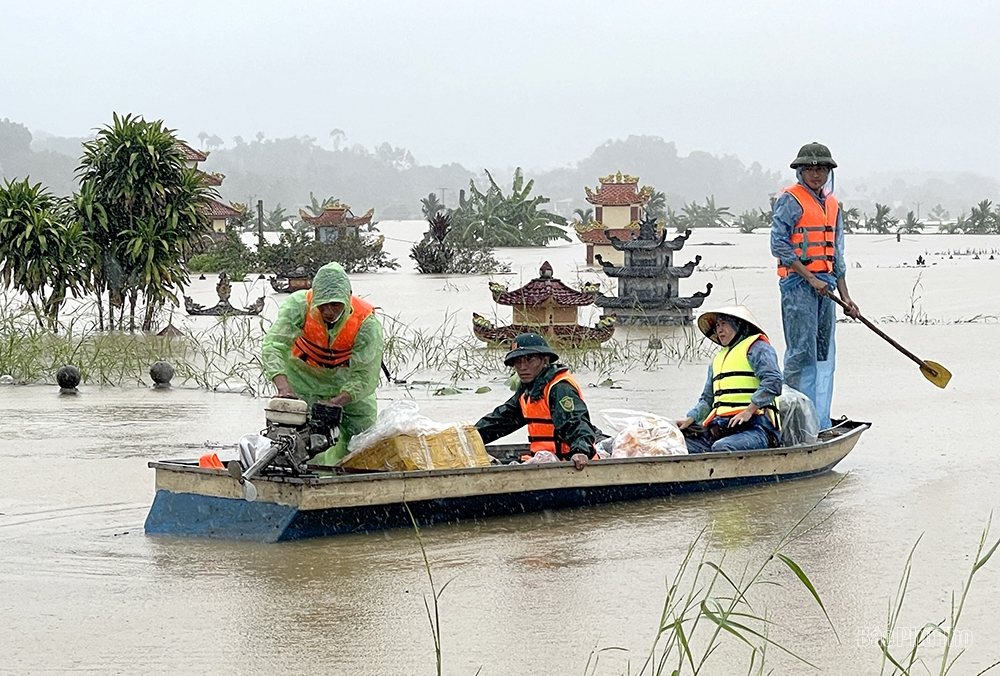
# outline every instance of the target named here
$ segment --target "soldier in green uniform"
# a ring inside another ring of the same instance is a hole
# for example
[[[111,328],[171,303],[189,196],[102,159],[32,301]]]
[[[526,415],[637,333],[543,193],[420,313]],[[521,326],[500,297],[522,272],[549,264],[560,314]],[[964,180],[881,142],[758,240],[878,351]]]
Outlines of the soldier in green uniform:
[[[477,422],[476,426],[485,443],[490,443],[527,425],[531,456],[543,450],[552,452],[561,460],[571,460],[577,469],[583,469],[596,454],[595,443],[601,434],[592,423],[579,386],[570,374],[567,366],[557,363],[558,355],[548,345],[542,336],[534,333],[524,333],[515,338],[504,360],[505,364],[514,368],[520,380],[518,388],[510,399]]]

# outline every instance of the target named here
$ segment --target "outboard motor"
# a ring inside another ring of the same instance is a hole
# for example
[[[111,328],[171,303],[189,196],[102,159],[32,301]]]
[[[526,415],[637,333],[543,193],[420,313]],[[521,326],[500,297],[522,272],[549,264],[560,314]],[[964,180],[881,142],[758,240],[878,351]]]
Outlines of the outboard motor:
[[[272,441],[272,449],[278,448],[273,461],[266,467],[283,468],[296,475],[305,472],[307,462],[336,443],[339,436],[339,426],[343,408],[318,402],[312,405],[311,415],[306,414],[309,410],[306,402],[299,399],[272,398],[265,409],[266,428],[263,434]]]
[[[312,405],[311,414],[306,402],[302,400],[276,397],[270,400],[265,408],[266,427],[262,435],[271,440],[271,446],[249,467],[244,470],[238,461],[229,462],[228,468],[231,475],[238,479],[243,488],[244,498],[251,501],[256,498],[256,490],[248,480],[258,475],[288,473],[295,475],[306,474],[308,461],[334,445],[339,437],[339,427],[343,408],[318,402]]]

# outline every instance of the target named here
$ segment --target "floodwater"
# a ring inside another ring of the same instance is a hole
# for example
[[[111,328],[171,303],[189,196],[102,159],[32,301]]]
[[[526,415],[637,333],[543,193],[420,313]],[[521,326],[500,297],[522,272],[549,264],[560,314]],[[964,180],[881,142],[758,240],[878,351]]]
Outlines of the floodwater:
[[[901,319],[915,308],[934,324],[886,323],[881,327],[914,352],[948,367],[955,376],[945,391],[930,385],[915,366],[858,323],[839,323],[835,413],[875,423],[834,474],[787,484],[432,527],[422,533],[437,585],[451,581],[440,600],[444,674],[582,674],[592,649],[614,645],[626,650],[601,653],[598,674],[635,673],[651,646],[668,580],[699,530],[715,527],[714,552],[735,569],[764,557],[776,540],[834,484],[840,484],[815,512],[823,522],[786,550],[812,578],[838,632],[839,642],[808,594],[786,569],[770,568],[764,579],[783,585],[764,587],[755,599],[777,623],[771,635],[831,674],[877,674],[880,657],[874,643],[910,548],[922,535],[895,646],[922,626],[948,617],[951,592],[964,583],[981,531],[1000,502],[997,431],[1000,260],[939,252],[1000,248],[1000,238],[928,235],[893,238],[853,234],[847,243],[852,294],[868,317]],[[0,673],[287,674],[432,674],[436,666],[424,604],[429,587],[415,535],[407,530],[271,545],[149,537],[141,529],[153,492],[152,458],[197,455],[204,442],[229,443],[263,425],[261,399],[189,389],[83,388],[79,396],[59,396],[54,386],[3,386],[0,397]],[[408,243],[420,235],[420,223],[386,224],[387,245],[407,270],[354,277],[355,291],[406,322],[433,329],[452,313],[460,330],[468,332],[471,313],[494,314],[485,277],[421,277],[409,271]],[[740,301],[750,307],[782,352],[777,282],[767,251],[767,235],[714,230],[697,232],[677,260],[703,255],[703,269],[681,283],[682,295],[715,284],[705,309]],[[626,407],[681,417],[700,392],[706,363],[612,374],[621,389],[587,388],[591,410]],[[998,558],[978,572],[962,618],[960,642],[967,650],[953,673],[975,674],[1000,658],[1000,567]],[[431,388],[392,386],[379,392],[382,402],[410,396],[435,420],[474,419],[506,398],[500,374],[487,395],[466,391],[451,397],[431,397]],[[498,253],[514,263],[514,274],[503,278],[514,288],[532,277],[545,259],[565,282],[600,278],[582,267],[582,244]],[[747,658],[730,648],[713,657],[712,674],[746,673]],[[767,659],[775,674],[806,674],[812,670],[772,650]],[[193,286],[196,301],[214,303],[214,279]],[[237,283],[234,304],[260,294]],[[189,326],[205,327],[211,318],[186,319]],[[911,267],[919,254],[930,264],[920,270]],[[582,373],[581,382],[596,383],[599,374]],[[270,295],[268,313],[282,297]]]

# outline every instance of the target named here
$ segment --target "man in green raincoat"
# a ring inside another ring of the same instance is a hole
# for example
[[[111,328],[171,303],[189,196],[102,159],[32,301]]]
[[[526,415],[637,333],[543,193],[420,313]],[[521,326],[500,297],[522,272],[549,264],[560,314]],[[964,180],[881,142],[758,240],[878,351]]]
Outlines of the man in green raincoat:
[[[340,264],[330,263],[317,270],[311,290],[294,292],[283,303],[263,342],[262,359],[265,376],[275,383],[278,396],[304,399],[310,405],[318,401],[343,407],[338,444],[313,460],[318,464],[333,464],[345,455],[350,437],[371,427],[375,422],[377,411],[375,392],[378,382],[384,346],[382,328],[370,303],[352,295],[350,280]]]

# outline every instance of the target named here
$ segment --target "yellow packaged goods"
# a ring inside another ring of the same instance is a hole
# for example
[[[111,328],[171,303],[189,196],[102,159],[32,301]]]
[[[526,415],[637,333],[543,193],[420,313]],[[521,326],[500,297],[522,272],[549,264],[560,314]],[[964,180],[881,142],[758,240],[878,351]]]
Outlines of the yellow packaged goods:
[[[467,467],[488,466],[490,461],[479,433],[473,425],[451,425],[440,432],[424,434],[398,434],[381,440],[370,446],[351,453],[338,464],[344,468],[358,470],[383,471],[424,470],[433,469],[453,469]]]

